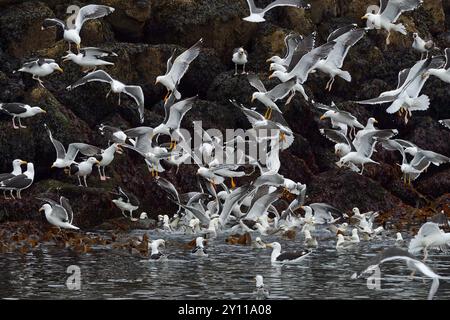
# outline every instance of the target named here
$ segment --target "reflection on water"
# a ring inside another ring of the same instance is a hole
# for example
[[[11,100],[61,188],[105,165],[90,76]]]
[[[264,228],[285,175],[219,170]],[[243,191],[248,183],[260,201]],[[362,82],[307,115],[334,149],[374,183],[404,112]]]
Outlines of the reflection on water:
[[[188,242],[193,238],[186,236],[157,235],[166,239],[167,246],[164,252],[170,254],[168,262],[156,263],[119,251],[105,248],[96,250],[91,253],[79,255],[68,250],[47,246],[32,253],[21,255],[17,253],[0,254],[0,298],[31,298],[54,299],[60,298],[107,299],[253,299],[254,277],[257,273],[263,275],[272,299],[426,299],[431,282],[419,279],[411,280],[404,263],[392,262],[382,268],[381,290],[371,290],[367,288],[365,279],[350,280],[352,273],[364,267],[368,260],[383,247],[393,245],[393,241],[382,241],[364,242],[350,251],[339,253],[334,249],[335,241],[319,241],[320,247],[299,265],[275,267],[270,264],[270,250],[227,245],[222,237],[208,242],[209,257],[192,257],[189,250],[184,250],[172,244],[177,242]],[[434,271],[443,276],[450,276],[450,256],[441,253],[430,255],[428,263]],[[69,275],[65,271],[69,265],[78,265],[81,270],[81,290],[77,291],[68,290],[65,283]],[[443,280],[434,299],[450,299],[450,284]],[[280,241],[284,249],[300,249],[301,240],[283,242],[277,238],[269,238],[265,241],[275,240]],[[151,232],[151,238],[157,237]]]

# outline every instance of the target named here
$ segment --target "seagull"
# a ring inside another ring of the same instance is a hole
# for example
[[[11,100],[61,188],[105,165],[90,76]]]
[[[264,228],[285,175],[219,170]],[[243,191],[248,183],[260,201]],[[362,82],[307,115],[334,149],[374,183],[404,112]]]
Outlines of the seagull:
[[[421,59],[423,59],[423,54],[426,53],[426,58],[428,58],[428,52],[434,48],[434,42],[431,40],[426,41],[421,38],[418,34],[419,33],[413,33],[413,39],[412,48],[421,53]]]
[[[434,76],[443,81],[447,83],[450,83],[450,60],[449,62],[450,54],[450,48],[447,48],[444,50],[445,54],[445,65],[441,68],[431,68],[426,71],[424,75],[426,77],[431,76],[429,75]]]
[[[265,21],[264,16],[268,11],[276,7],[283,6],[287,6],[299,8],[304,8],[309,9],[311,6],[307,4],[302,0],[279,0],[273,1],[268,5],[264,8],[259,8],[255,6],[254,0],[246,0],[250,11],[250,15],[242,19],[249,22],[253,22],[257,23]]]
[[[3,111],[12,117],[13,127],[15,129],[23,128],[27,128],[21,124],[21,118],[27,118],[42,113],[46,113],[46,111],[39,107],[32,107],[26,104],[20,103],[0,103],[0,110]],[[17,117],[19,120],[19,127],[16,126],[15,121]]]
[[[400,247],[404,245],[404,241],[405,242],[401,233],[399,232],[397,232],[396,235],[395,244]]]
[[[275,103],[278,100],[285,98],[289,93],[292,89],[296,82],[294,78],[286,82],[280,84],[276,86],[271,90],[267,91],[264,85],[256,74],[248,74],[248,80],[251,86],[258,90],[258,92],[253,92],[251,101],[258,100],[266,106],[267,110],[264,116],[267,120],[271,118],[272,111],[274,108],[277,112],[282,113],[282,112]]]
[[[252,246],[255,248],[260,249],[264,249],[266,248],[266,244],[264,243],[260,237],[256,237],[254,241],[252,242]]]
[[[13,178],[21,174],[22,174],[22,170],[21,165],[26,164],[27,164],[27,162],[20,159],[14,159],[12,163],[13,171],[10,173],[6,173],[0,174],[0,182]],[[3,191],[5,199],[8,199],[6,195],[6,190]]]
[[[285,72],[287,67],[290,65],[292,58],[294,54],[295,50],[300,42],[303,41],[303,37],[295,33],[289,33],[284,40],[286,51],[284,57],[282,58],[278,56],[274,56],[266,60],[266,62],[271,62],[270,71],[275,70],[279,70]],[[311,49],[314,45],[313,43]]]
[[[204,247],[205,239],[202,237],[197,237],[196,240],[196,247],[191,251],[192,255],[207,257],[208,255],[205,248]]]
[[[415,9],[423,3],[423,0],[380,0],[380,10],[376,13],[368,13],[364,15],[361,19],[366,19],[370,25],[369,29],[385,29],[388,33],[386,40],[386,44],[389,45],[390,43],[390,39],[391,31],[399,32],[404,35],[408,34],[404,25],[400,23],[397,24],[395,23],[403,12],[411,11]]]
[[[181,94],[176,88],[187,71],[192,61],[196,59],[200,52],[201,47],[203,43],[202,37],[198,42],[188,49],[181,54],[172,62],[175,52],[172,55],[167,62],[167,66],[165,75],[159,76],[156,78],[155,85],[160,83],[166,87],[167,93],[164,99],[166,101],[172,92],[177,100],[181,99]]]
[[[172,133],[176,133],[182,140],[183,138],[179,131],[181,124],[182,119],[186,114],[192,107],[197,100],[197,96],[185,99],[174,104],[174,99],[169,98],[166,102],[164,106],[165,113],[165,117],[162,123],[153,129],[153,136],[161,134],[169,135],[171,138],[171,143],[169,149],[171,150],[175,149],[176,145],[176,140]]]
[[[356,44],[365,34],[365,30],[361,28],[357,29],[355,24],[343,27],[336,30],[330,34],[327,40],[328,42],[335,41],[336,43],[333,48],[329,53],[326,59],[322,59],[317,62],[315,66],[315,69],[319,70],[329,75],[330,79],[327,83],[325,89],[331,91],[336,75],[348,82],[351,82],[351,76],[349,72],[341,70],[343,63],[350,48]]]
[[[259,300],[268,299],[269,297],[269,292],[264,286],[263,277],[260,275],[256,275],[255,278],[256,286],[256,290],[255,295],[256,293],[256,299]]]
[[[91,174],[92,172],[92,168],[94,164],[100,164],[100,160],[99,162],[95,157],[89,157],[89,158],[79,163],[72,163],[70,166],[70,174],[72,175],[76,175],[78,179],[79,183],[79,186],[83,186],[81,182],[80,177],[83,177],[85,187],[88,187],[87,182],[87,176]]]
[[[304,231],[304,237],[305,237],[304,241],[304,245],[309,248],[317,248],[318,246],[318,244],[317,239],[313,238],[311,234],[310,230],[306,229]]]
[[[427,75],[428,70],[436,68],[440,68],[445,64],[445,60],[443,56],[438,56],[418,61],[412,68],[403,70],[399,73],[397,89],[381,93],[379,97],[367,100],[355,102],[361,104],[375,104],[392,103],[385,112],[392,114],[397,112],[401,115],[405,111],[404,121],[407,123],[412,111],[423,111],[428,109],[430,102],[428,95],[419,95],[425,83],[429,77]]]
[[[410,254],[406,251],[398,248],[386,248],[374,258],[362,272],[358,273],[354,273],[351,278],[354,279],[360,278],[363,274],[371,272],[377,268],[382,264],[386,262],[398,260],[404,261],[409,269],[422,273],[423,275],[432,279],[432,284],[428,296],[428,300],[432,300],[439,286],[439,279],[444,279],[446,280],[450,278],[440,276],[430,269],[427,265],[420,261],[416,259]]]
[[[109,74],[102,70],[98,70],[90,73],[85,76],[66,88],[66,89],[70,91],[79,86],[84,85],[87,83],[97,81],[95,82],[100,82],[109,83],[111,87],[110,91],[107,93],[106,98],[108,97],[111,92],[119,94],[119,106],[121,102],[121,92],[133,98],[137,105],[141,123],[145,122],[144,121],[144,95],[141,87],[134,85],[126,85],[119,81],[112,78]]]
[[[314,224],[332,224],[334,223],[343,217],[343,213],[338,209],[328,204],[324,203],[312,203],[308,205],[302,205],[301,207],[305,212],[305,216],[313,216]],[[314,217],[313,215],[314,212]]]
[[[47,221],[51,224],[60,228],[66,229],[79,230],[79,228],[73,225],[73,211],[71,207],[67,198],[60,196],[60,204],[50,199],[42,198],[37,199],[47,202],[39,209],[40,212],[44,211]]]
[[[44,88],[43,81],[39,78],[47,76],[51,74],[56,70],[62,73],[64,71],[60,67],[55,61],[56,60],[50,59],[39,58],[37,59],[33,59],[28,61],[23,64],[21,68],[12,73],[19,72],[29,73],[33,75],[32,78],[38,82]]]
[[[243,70],[241,74],[247,74],[247,72],[245,72],[245,66],[248,62],[248,53],[244,48],[240,47],[234,49],[232,57],[232,61],[235,65],[235,71],[234,76],[238,75],[238,70],[237,72],[238,66],[238,65],[242,65],[243,66]]]
[[[118,143],[114,143],[104,150],[102,150],[101,154],[95,155],[95,157],[99,162],[98,166],[97,164],[100,180],[104,181],[108,179],[110,177],[107,177],[105,171],[105,167],[111,164],[114,159],[114,156],[116,152],[120,154],[122,154],[123,150]]]
[[[118,192],[117,195],[120,197],[117,199],[112,200],[112,201],[121,211],[123,216],[126,218],[130,218],[131,221],[136,221],[139,219],[133,218],[132,214],[133,212],[134,211],[138,209],[140,204],[139,201],[135,195],[129,192],[126,192],[120,187],[117,188]],[[129,217],[125,215],[124,211],[128,211],[130,213]]]
[[[79,51],[81,43],[80,32],[82,27],[85,22],[89,20],[101,18],[110,14],[116,10],[113,8],[108,6],[91,4],[92,5],[87,5],[79,9],[75,21],[70,24],[56,18],[49,18],[44,20],[42,27],[43,30],[50,27],[58,27],[62,29],[64,33],[63,36],[64,40],[69,43],[69,51],[70,49],[71,43],[75,43]]]
[[[346,131],[349,126],[350,129],[349,134],[355,135],[356,128],[362,129],[365,127],[357,120],[358,119],[349,112],[339,109],[332,101],[331,106],[329,106],[319,103],[313,102],[314,106],[319,109],[325,110],[325,113],[319,118],[322,120],[329,118],[331,122],[333,128],[341,128],[344,132],[344,128]]]
[[[426,261],[428,254],[428,249],[432,248],[436,248],[445,249],[450,243],[450,233],[445,233],[439,228],[438,224],[431,222],[425,222],[419,230],[417,235],[411,240],[408,248],[408,252],[412,254],[416,254],[424,250],[424,256],[423,261]]]
[[[78,55],[70,51],[69,50],[67,55],[62,57],[63,62],[71,61],[77,64],[82,67],[82,71],[86,73],[92,71],[96,71],[97,67],[102,66],[109,66],[114,65],[114,63],[100,59],[106,57],[117,57],[117,54],[111,51],[106,50],[94,47],[87,47],[80,49]]]
[[[426,170],[429,166],[431,164],[438,166],[442,164],[450,162],[450,158],[432,151],[421,149],[408,141],[397,139],[393,139],[391,140],[383,140],[382,143],[383,148],[390,151],[399,151],[402,156],[402,163],[400,167],[403,174],[403,179],[406,184],[407,180],[409,184],[420,176],[420,174]],[[412,152],[413,158],[408,162],[406,154]]]
[[[340,251],[341,250],[346,250],[351,249],[355,246],[357,242],[355,241],[350,240],[346,240],[342,234],[340,233],[337,234],[336,250]]]
[[[85,156],[91,157],[101,152],[100,148],[88,144],[82,143],[73,143],[69,144],[67,151],[66,150],[61,142],[53,138],[52,134],[49,128],[45,124],[44,126],[47,130],[50,139],[56,151],[57,158],[52,164],[51,168],[61,168],[61,169],[69,167],[75,163],[75,159],[79,151]]]
[[[11,178],[4,180],[0,182],[0,189],[6,191],[10,191],[11,197],[14,199],[13,191],[16,191],[17,198],[21,200],[21,191],[31,186],[34,180],[35,172],[33,163],[27,163],[27,170],[24,172]]]
[[[122,129],[107,125],[106,125],[102,123],[99,127],[100,134],[108,139],[108,145],[111,143],[109,142],[125,144],[126,140],[128,137],[127,135]]]
[[[167,256],[163,254],[163,253],[159,251],[159,246],[161,246],[165,247],[165,241],[162,239],[158,239],[151,242],[151,250],[150,261],[165,261],[167,260]]]
[[[285,252],[281,253],[281,247],[280,243],[276,242],[273,242],[268,244],[265,246],[269,248],[273,248],[273,250],[271,256],[271,260],[272,264],[293,264],[301,262],[302,260],[308,256],[311,252],[310,250],[306,250],[290,252]]]

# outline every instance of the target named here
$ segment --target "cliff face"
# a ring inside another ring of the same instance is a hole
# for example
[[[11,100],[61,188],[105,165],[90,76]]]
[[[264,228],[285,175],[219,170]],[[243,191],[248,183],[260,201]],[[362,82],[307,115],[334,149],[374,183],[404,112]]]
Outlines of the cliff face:
[[[283,38],[291,29],[305,35],[316,29],[322,44],[329,33],[338,27],[351,23],[363,24],[360,18],[372,2],[363,0],[311,0],[312,9],[277,8],[268,14],[266,23],[254,24],[243,21],[248,12],[246,0],[129,0],[98,0],[94,3],[112,5],[117,10],[110,17],[85,23],[81,35],[84,46],[96,46],[115,51],[118,55],[113,66],[105,70],[125,83],[142,85],[146,100],[145,125],[156,126],[162,121],[164,114],[161,101],[166,89],[154,84],[156,76],[165,73],[166,62],[173,49],[189,47],[201,37],[205,40],[205,48],[183,79],[180,90],[185,98],[197,94],[200,98],[183,121],[183,127],[190,128],[193,120],[202,120],[204,128],[249,128],[248,122],[227,100],[231,98],[249,106],[252,90],[245,76],[233,76],[234,68],[231,58],[233,48],[243,46],[249,53],[248,70],[259,74],[262,79],[268,79],[268,66],[265,60],[275,54],[283,54]],[[41,22],[48,17],[66,18],[67,1],[0,1],[0,102],[22,102],[43,107],[48,113],[24,121],[29,129],[12,130],[9,116],[0,115],[0,172],[8,172],[12,159],[19,158],[36,163],[37,174],[35,184],[25,192],[23,201],[7,201],[0,197],[0,220],[41,219],[37,211],[40,204],[34,197],[45,191],[58,192],[70,198],[75,212],[75,223],[81,227],[91,227],[121,214],[112,205],[110,191],[118,184],[136,194],[142,200],[141,210],[152,214],[173,213],[176,209],[154,182],[140,157],[130,152],[118,156],[106,172],[113,178],[105,182],[99,181],[96,171],[89,179],[89,189],[75,187],[76,179],[50,167],[55,157],[55,152],[43,127],[44,122],[64,145],[74,142],[88,142],[102,147],[108,143],[98,134],[98,125],[103,122],[126,129],[138,125],[134,103],[125,97],[118,106],[118,97],[113,95],[106,99],[107,87],[101,84],[89,84],[69,92],[64,89],[84,75],[77,66],[71,63],[62,64],[65,73],[52,75],[45,79],[46,89],[40,88],[27,74],[13,73],[27,57],[53,57],[59,62],[67,49],[67,44],[56,40],[59,34],[54,30],[41,31]],[[402,185],[400,168],[395,164],[400,160],[398,155],[380,149],[373,158],[382,165],[368,166],[364,176],[337,167],[332,145],[319,134],[319,126],[329,126],[319,122],[309,103],[297,96],[289,106],[281,106],[287,121],[295,133],[295,144],[281,155],[282,167],[280,174],[308,185],[309,201],[327,202],[347,211],[357,205],[361,210],[380,210],[384,220],[400,225],[423,222],[425,215],[442,208],[448,211],[450,198],[450,167],[431,168],[414,183],[414,188]],[[353,80],[349,84],[337,78],[331,94],[323,90],[328,78],[319,74],[311,75],[305,87],[310,98],[328,104],[333,101],[346,110],[350,111],[364,124],[371,115],[378,119],[380,128],[399,128],[399,137],[411,141],[424,148],[450,156],[450,131],[439,125],[436,120],[450,117],[448,85],[436,79],[429,79],[423,91],[431,98],[431,108],[425,112],[417,112],[406,126],[397,115],[387,115],[383,106],[362,106],[348,101],[371,98],[396,85],[398,71],[413,65],[420,57],[411,50],[412,32],[419,32],[422,37],[435,39],[439,48],[450,47],[450,35],[447,31],[449,2],[441,0],[425,0],[423,6],[413,12],[402,15],[400,21],[408,27],[408,36],[393,34],[391,45],[386,46],[384,32],[372,30],[350,51],[343,68],[351,73]],[[183,192],[192,191],[196,186],[193,166],[182,166],[178,175],[173,167],[163,174]],[[80,6],[92,1],[75,1]],[[264,81],[269,87],[277,82]]]

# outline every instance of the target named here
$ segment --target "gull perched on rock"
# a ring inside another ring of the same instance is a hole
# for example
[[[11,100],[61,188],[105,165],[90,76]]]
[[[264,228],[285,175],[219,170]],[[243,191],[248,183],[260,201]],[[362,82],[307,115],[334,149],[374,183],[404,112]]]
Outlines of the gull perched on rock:
[[[46,202],[38,211],[44,211],[47,221],[51,224],[59,228],[77,230],[79,230],[79,228],[73,225],[73,211],[68,199],[62,196],[60,198],[60,204],[50,199],[44,198],[37,198],[45,202]]]
[[[120,209],[122,214],[125,218],[129,218],[132,221],[137,221],[138,219],[132,217],[133,212],[139,208],[139,201],[135,195],[129,192],[124,191],[121,187],[116,188],[118,192],[113,194],[119,195],[119,199],[115,199],[111,201],[116,205],[116,207]],[[128,211],[130,215],[127,217],[124,212]]]
[[[266,106],[267,110],[264,116],[266,119],[270,119],[273,109],[282,114],[282,112],[275,103],[278,100],[285,98],[289,93],[292,89],[296,82],[293,78],[289,81],[279,84],[269,91],[268,92],[264,85],[256,74],[248,74],[248,80],[251,86],[258,90],[258,92],[253,92],[251,101],[258,100]]]
[[[432,300],[439,287],[439,279],[443,279],[448,280],[449,278],[440,276],[433,271],[425,264],[417,259],[406,251],[398,248],[389,248],[385,249],[374,258],[372,260],[364,269],[361,273],[354,273],[351,278],[355,279],[359,278],[366,273],[373,273],[382,264],[387,262],[392,261],[398,260],[406,262],[407,267],[415,272],[417,271],[423,274],[423,275],[432,279],[432,284],[428,296],[428,300]]]
[[[0,103],[0,110],[11,116],[12,116],[13,129],[27,128],[21,124],[21,119],[24,118],[32,117],[38,114],[47,112],[41,108],[36,106],[32,107],[26,104],[20,103]],[[19,127],[16,126],[15,121],[18,117]]]
[[[235,65],[235,71],[234,75],[238,75],[238,65],[242,65],[243,66],[243,70],[241,74],[247,74],[247,72],[245,70],[245,65],[247,64],[248,60],[248,53],[244,48],[240,47],[234,49],[232,57],[232,61]]]
[[[114,159],[115,153],[122,154],[123,150],[118,143],[114,143],[104,150],[102,150],[100,154],[95,155],[95,157],[99,162],[98,166],[98,170],[100,178],[100,180],[104,181],[110,178],[106,176],[105,170],[106,166],[110,165]]]
[[[421,38],[418,34],[419,33],[413,33],[413,37],[414,41],[413,40],[412,48],[421,53],[421,59],[423,59],[423,56],[425,52],[426,54],[426,59],[428,56],[429,51],[434,48],[434,42],[431,40],[426,41]]]
[[[14,159],[12,163],[13,171],[9,173],[6,173],[0,174],[0,182],[13,178],[21,174],[22,174],[22,170],[21,165],[26,164],[27,164],[27,162],[20,159]],[[3,191],[5,199],[8,199],[5,192],[7,191],[5,190]]]
[[[364,15],[361,19],[367,19],[368,23],[369,23],[368,28],[371,29],[383,29],[387,31],[388,35],[386,39],[386,44],[389,45],[390,43],[390,36],[392,31],[398,32],[405,35],[407,34],[406,27],[400,23],[396,24],[396,22],[402,13],[405,12],[410,11],[415,9],[423,3],[423,0],[380,0],[380,4],[379,11],[375,13],[370,12]]]
[[[6,179],[0,182],[0,190],[6,191],[10,191],[10,196],[14,199],[13,191],[16,191],[17,198],[21,200],[21,191],[30,187],[34,181],[35,173],[34,167],[33,163],[27,163],[27,170],[24,172],[8,179]]]
[[[81,43],[80,31],[82,27],[85,22],[89,20],[101,18],[110,14],[116,10],[113,8],[108,6],[91,4],[83,7],[79,9],[76,16],[75,21],[66,24],[65,22],[56,18],[51,18],[45,19],[43,23],[42,28],[43,29],[51,27],[58,27],[62,29],[64,33],[63,36],[64,40],[69,43],[69,51],[70,49],[71,43],[75,43],[79,51]]]
[[[177,90],[177,86],[178,86],[183,76],[184,76],[193,60],[195,60],[199,54],[201,47],[203,43],[203,39],[201,39],[190,48],[185,51],[181,54],[172,62],[175,52],[172,55],[167,62],[167,66],[165,75],[159,76],[156,78],[155,85],[160,83],[166,87],[167,93],[164,100],[167,100],[169,96],[173,93],[178,101],[181,97],[181,93]]]
[[[107,57],[117,57],[117,54],[111,51],[106,50],[94,47],[86,47],[81,49],[80,49],[78,54],[72,53],[70,50],[67,55],[62,57],[63,61],[71,61],[75,63],[81,67],[83,72],[88,73],[86,72],[96,71],[97,67],[102,66],[109,66],[114,65],[114,63],[101,59]]]
[[[265,21],[264,16],[268,11],[276,7],[283,6],[287,6],[299,8],[304,8],[309,9],[310,5],[303,0],[277,0],[273,1],[264,8],[259,8],[255,6],[254,0],[246,0],[250,11],[250,15],[242,19],[249,22],[256,22],[256,23]]]
[[[119,106],[121,101],[121,92],[133,98],[137,105],[141,123],[145,122],[144,121],[144,95],[141,87],[134,85],[126,85],[119,81],[112,78],[109,74],[102,70],[98,70],[90,73],[85,76],[66,88],[66,89],[70,91],[79,86],[84,85],[90,82],[101,82],[110,84],[111,88],[105,97],[108,97],[111,92],[119,94]]]
[[[87,182],[87,176],[91,174],[93,165],[95,164],[99,165],[101,163],[94,157],[89,157],[89,158],[79,163],[72,163],[70,166],[70,174],[73,175],[77,176],[79,182],[79,186],[83,186],[81,182],[80,176],[81,177],[83,177],[85,187],[88,187]]]
[[[39,78],[47,76],[51,74],[55,71],[63,72],[59,65],[52,59],[48,59],[41,58],[37,59],[30,60],[24,63],[22,67],[12,73],[18,72],[29,73],[33,75],[32,78],[38,82],[44,88],[43,81]]]
[[[350,48],[358,42],[365,34],[365,30],[360,28],[360,29],[354,28],[358,25],[349,25],[336,30],[330,34],[327,40],[328,42],[335,41],[336,43],[333,48],[329,53],[326,59],[322,59],[317,62],[314,68],[329,75],[330,79],[327,83],[325,89],[331,91],[336,75],[348,82],[351,82],[351,76],[349,72],[341,70],[344,61]]]

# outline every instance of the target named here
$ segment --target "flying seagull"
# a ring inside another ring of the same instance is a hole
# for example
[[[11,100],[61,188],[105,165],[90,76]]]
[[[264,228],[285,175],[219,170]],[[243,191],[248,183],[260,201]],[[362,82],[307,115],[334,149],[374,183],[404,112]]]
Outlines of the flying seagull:
[[[64,71],[60,67],[55,61],[56,60],[50,59],[39,58],[37,59],[33,59],[28,61],[23,64],[21,68],[12,73],[20,72],[32,74],[32,78],[38,82],[44,88],[43,81],[39,78],[47,76],[51,74],[56,70],[62,73]]]
[[[119,198],[117,199],[112,200],[112,201],[116,206],[118,208],[121,210],[122,214],[125,218],[128,218],[132,221],[137,221],[138,219],[132,217],[133,211],[134,211],[138,209],[140,204],[139,201],[135,195],[127,191],[125,191],[120,187],[118,187],[117,189],[118,193],[113,193],[119,196]],[[128,211],[130,213],[129,217],[125,215],[124,211]]]
[[[374,29],[383,29],[387,31],[388,35],[386,39],[386,44],[390,45],[390,39],[391,31],[398,32],[405,35],[408,34],[404,25],[400,23],[396,24],[396,22],[402,13],[405,12],[410,11],[415,9],[423,3],[423,0],[380,0],[380,8],[378,12],[374,13],[370,12],[364,15],[361,19],[367,19],[370,25],[369,28]]]
[[[178,101],[181,97],[181,93],[177,90],[177,86],[178,86],[183,76],[184,76],[193,60],[195,60],[199,54],[201,47],[203,43],[203,39],[201,39],[190,48],[185,51],[181,54],[172,62],[175,52],[172,55],[168,60],[167,63],[166,73],[164,75],[156,77],[155,85],[160,83],[166,87],[167,93],[164,99],[166,101],[172,92],[173,92]]]
[[[242,19],[249,22],[256,22],[256,23],[265,21],[264,16],[268,11],[276,7],[283,6],[287,6],[299,8],[304,8],[309,9],[311,6],[307,4],[302,0],[277,0],[272,2],[264,8],[259,8],[255,6],[254,0],[246,0],[249,7],[250,13],[248,17]]]
[[[106,50],[94,47],[86,47],[81,49],[80,49],[78,54],[73,53],[69,50],[67,55],[62,57],[63,62],[70,61],[74,62],[81,67],[83,72],[88,73],[86,72],[96,71],[97,67],[102,66],[109,66],[114,65],[114,63],[101,59],[107,57],[117,57],[117,54],[111,51]]]
[[[46,113],[46,111],[39,107],[32,107],[26,104],[20,103],[3,103],[5,104],[0,103],[0,110],[3,111],[12,117],[13,127],[15,129],[23,128],[27,128],[21,124],[21,118],[28,118],[40,113]],[[16,126],[15,121],[17,117],[19,122],[19,127]]]
[[[43,30],[50,27],[58,27],[62,29],[64,33],[63,36],[64,40],[69,43],[69,51],[71,46],[71,43],[75,43],[79,51],[81,43],[80,32],[82,27],[85,22],[89,20],[101,18],[110,14],[116,10],[113,8],[108,6],[91,4],[92,5],[87,5],[79,9],[74,22],[68,23],[56,18],[49,18],[44,20],[42,27]]]
[[[66,88],[66,89],[70,91],[77,87],[85,84],[91,82],[98,82],[109,83],[111,87],[110,91],[107,93],[106,97],[108,97],[111,92],[119,94],[119,106],[121,101],[121,92],[133,98],[137,105],[141,123],[145,122],[144,121],[144,96],[142,88],[140,86],[132,85],[126,85],[119,81],[112,78],[109,74],[102,70],[98,70],[90,73],[85,76]]]

